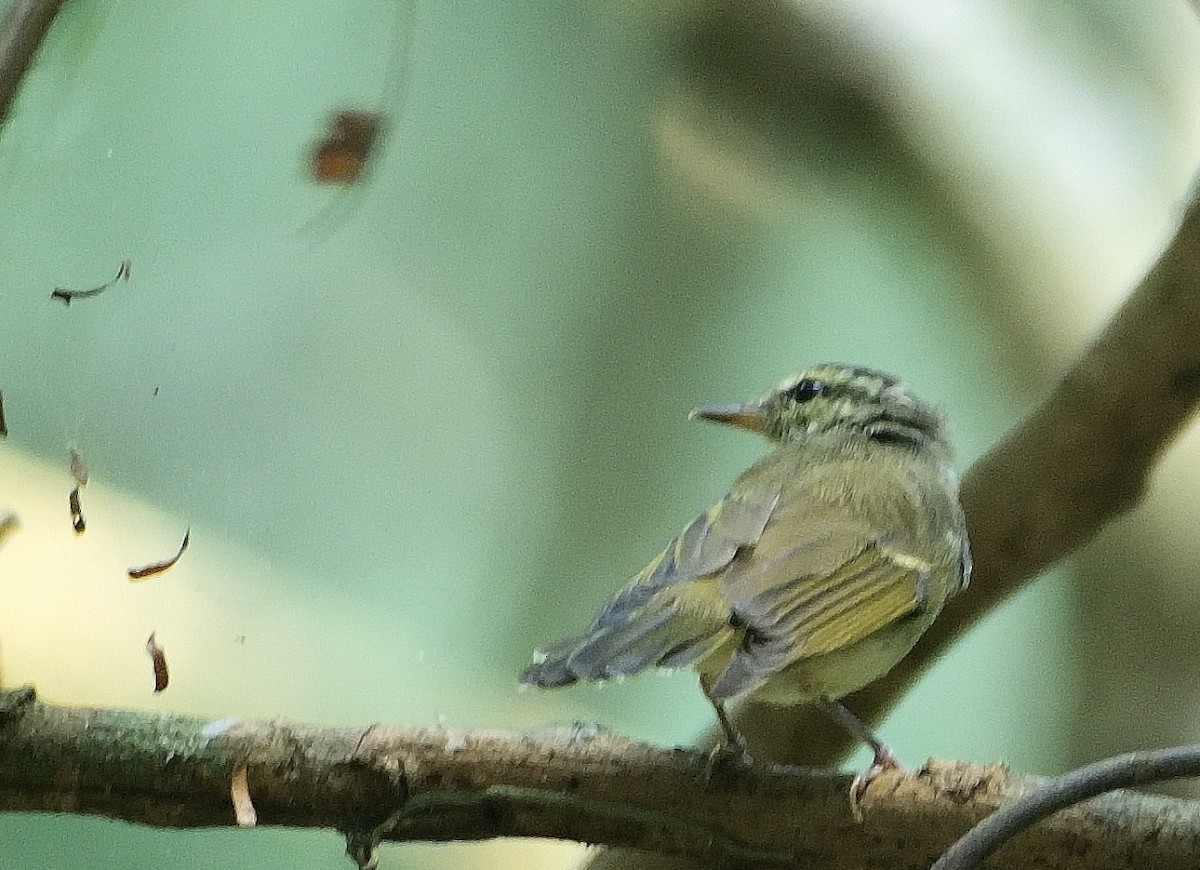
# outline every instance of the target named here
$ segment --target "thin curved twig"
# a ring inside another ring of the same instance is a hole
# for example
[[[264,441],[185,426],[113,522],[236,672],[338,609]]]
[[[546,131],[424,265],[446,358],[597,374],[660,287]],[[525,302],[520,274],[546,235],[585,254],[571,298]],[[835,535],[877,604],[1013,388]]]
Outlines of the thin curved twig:
[[[1200,775],[1200,745],[1186,745],[1163,750],[1131,752],[1088,765],[1045,783],[987,817],[951,846],[930,870],[973,870],[1009,840],[1027,828],[1060,810],[1113,790]]]

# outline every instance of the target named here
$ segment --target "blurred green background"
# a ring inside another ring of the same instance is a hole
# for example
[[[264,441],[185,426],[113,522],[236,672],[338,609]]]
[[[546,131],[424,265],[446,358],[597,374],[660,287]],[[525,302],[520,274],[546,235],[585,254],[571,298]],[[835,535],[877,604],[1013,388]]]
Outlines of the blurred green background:
[[[11,436],[0,445],[0,502],[23,526],[0,552],[0,664],[5,684],[32,681],[49,701],[334,723],[525,727],[582,719],[661,744],[689,743],[712,719],[689,674],[541,694],[516,691],[515,676],[537,643],[581,629],[604,599],[765,448],[751,438],[686,422],[694,404],[747,399],[813,361],[850,360],[898,373],[951,414],[963,469],[1021,415],[1117,304],[1163,243],[1200,154],[1200,30],[1187,3],[990,3],[699,3],[75,3],[66,3],[0,137],[0,238],[6,287],[0,297],[0,379]],[[934,668],[881,729],[905,763],[957,757],[1046,774],[1110,752],[1196,738],[1200,731],[1194,526],[1196,438],[1172,450],[1147,504],[994,616]],[[88,818],[0,816],[0,862],[26,868],[350,867],[333,832],[161,832]],[[384,110],[389,129],[364,181],[350,190],[312,184],[306,156],[340,108]],[[383,867],[568,866],[579,847],[494,844],[384,847]],[[88,534],[74,538],[66,512],[68,444],[89,460]],[[170,555],[188,524],[193,546],[171,574],[131,587],[123,569]],[[141,643],[155,629],[173,667],[172,688],[155,698]],[[132,280],[65,309],[49,291],[98,285],[130,258]]]

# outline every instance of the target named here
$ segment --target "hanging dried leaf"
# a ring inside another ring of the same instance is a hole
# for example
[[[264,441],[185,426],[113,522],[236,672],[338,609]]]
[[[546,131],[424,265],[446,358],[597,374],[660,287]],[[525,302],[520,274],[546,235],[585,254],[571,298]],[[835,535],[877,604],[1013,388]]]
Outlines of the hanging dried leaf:
[[[234,809],[236,824],[242,827],[254,827],[257,822],[257,814],[251,799],[248,784],[246,759],[241,759],[235,765],[231,779],[231,797]]]

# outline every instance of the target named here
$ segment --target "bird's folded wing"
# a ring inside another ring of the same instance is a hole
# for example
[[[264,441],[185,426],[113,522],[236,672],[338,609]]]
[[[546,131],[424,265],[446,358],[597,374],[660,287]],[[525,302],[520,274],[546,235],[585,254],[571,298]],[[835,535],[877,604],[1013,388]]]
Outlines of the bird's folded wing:
[[[747,637],[711,690],[714,698],[730,698],[749,692],[792,663],[805,658],[837,651],[864,639],[892,623],[921,610],[926,604],[930,567],[926,562],[882,544],[883,537],[852,521],[826,525],[818,537],[792,546],[772,559],[759,551],[752,565],[722,585],[736,618],[747,625]]]
[[[779,489],[765,487],[730,495],[686,526],[650,564],[604,608],[586,634],[543,646],[535,655],[535,663],[520,674],[519,681],[544,687],[564,685],[580,680],[601,679],[631,675],[652,666],[684,667],[707,655],[729,638],[729,610],[713,578],[729,566],[739,551],[754,546],[762,534],[778,501]]]
[[[614,625],[626,620],[633,611],[646,604],[662,590],[671,585],[712,575],[726,568],[741,549],[755,546],[779,501],[779,489],[764,487],[729,495],[688,524],[601,612],[595,620],[593,630]]]

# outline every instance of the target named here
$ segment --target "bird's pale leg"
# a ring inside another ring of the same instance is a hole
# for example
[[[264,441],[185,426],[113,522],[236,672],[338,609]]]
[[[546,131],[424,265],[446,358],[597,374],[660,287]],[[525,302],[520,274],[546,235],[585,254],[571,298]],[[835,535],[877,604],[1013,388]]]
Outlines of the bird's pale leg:
[[[874,753],[873,763],[865,770],[856,775],[851,785],[850,794],[850,802],[852,813],[856,819],[861,820],[862,816],[860,806],[861,800],[873,780],[885,770],[901,768],[891,749],[885,744],[856,716],[847,708],[839,702],[822,696],[818,703],[829,715],[852,735],[867,744]]]
[[[723,734],[723,741],[715,747],[713,753],[710,757],[710,766],[723,758],[728,758],[736,756],[744,763],[752,762],[746,748],[747,744],[745,738],[734,726],[725,708],[723,701],[715,698],[710,694],[711,680],[702,674],[700,678],[700,684],[702,691],[717,715]]]

